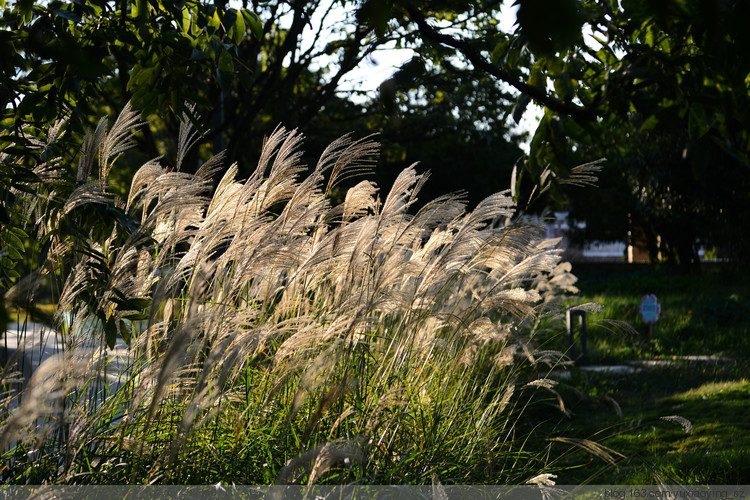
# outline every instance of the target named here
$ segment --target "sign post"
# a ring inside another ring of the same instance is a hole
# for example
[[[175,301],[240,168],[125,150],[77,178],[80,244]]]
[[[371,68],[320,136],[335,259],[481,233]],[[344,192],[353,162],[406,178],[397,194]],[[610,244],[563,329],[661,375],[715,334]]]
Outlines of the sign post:
[[[572,361],[576,362],[585,359],[586,355],[586,312],[582,310],[568,309],[566,317],[567,326],[569,334],[569,355],[573,357],[574,339],[575,329],[573,319],[576,315],[579,319],[580,336],[579,337],[581,350],[579,355]]]
[[[652,344],[653,336],[653,326],[658,319],[658,316],[661,311],[661,305],[658,303],[657,298],[654,294],[648,294],[643,297],[639,309],[643,322],[649,325],[649,344]]]

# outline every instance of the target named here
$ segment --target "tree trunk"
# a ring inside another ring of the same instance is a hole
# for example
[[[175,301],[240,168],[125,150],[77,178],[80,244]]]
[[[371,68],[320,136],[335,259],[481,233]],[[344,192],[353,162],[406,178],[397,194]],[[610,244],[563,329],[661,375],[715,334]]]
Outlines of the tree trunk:
[[[684,225],[671,225],[668,231],[663,232],[664,242],[669,250],[670,261],[682,272],[686,274],[692,274],[701,272],[701,264],[697,249],[697,240],[694,231]]]

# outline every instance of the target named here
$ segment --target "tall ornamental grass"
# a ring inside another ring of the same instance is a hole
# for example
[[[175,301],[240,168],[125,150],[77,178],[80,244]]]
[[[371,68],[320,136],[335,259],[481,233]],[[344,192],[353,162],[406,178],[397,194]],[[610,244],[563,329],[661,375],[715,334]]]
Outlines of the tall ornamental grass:
[[[538,476],[549,482],[549,451],[525,446],[535,425],[523,412],[532,403],[564,408],[551,380],[538,377],[566,360],[561,353],[544,350],[543,342],[563,311],[555,299],[574,282],[552,241],[545,240],[541,226],[518,219],[508,191],[492,195],[469,211],[460,195],[445,195],[412,210],[427,176],[407,167],[386,194],[366,179],[348,190],[342,204],[332,205],[330,194],[342,181],[371,168],[378,151],[376,142],[345,137],[332,143],[309,172],[301,162],[301,135],[279,128],[265,141],[256,169],[246,181],[237,180],[237,165],[227,168],[212,194],[212,180],[221,166],[221,156],[208,161],[193,175],[179,170],[196,134],[183,125],[173,169],[154,159],[134,174],[127,199],[117,200],[107,189],[107,177],[118,156],[128,148],[139,117],[127,107],[108,132],[105,119],[84,140],[75,177],[69,181],[60,156],[33,167],[43,184],[31,192],[17,191],[15,208],[34,224],[25,230],[43,246],[38,267],[5,294],[33,302],[38,283],[50,283],[57,302],[55,337],[63,347],[24,378],[19,372],[22,349],[7,360],[2,376],[5,389],[0,422],[1,476],[5,483],[275,483],[279,484],[396,483],[519,483]],[[49,151],[51,142],[34,141],[39,150]]]

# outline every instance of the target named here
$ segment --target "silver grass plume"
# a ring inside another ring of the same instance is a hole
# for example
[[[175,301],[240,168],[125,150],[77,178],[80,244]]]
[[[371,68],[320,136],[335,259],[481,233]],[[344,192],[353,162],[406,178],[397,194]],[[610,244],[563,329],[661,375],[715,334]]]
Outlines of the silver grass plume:
[[[136,144],[131,140],[134,127],[135,128],[143,125],[137,112],[133,111],[129,101],[124,107],[109,132],[103,136],[99,145],[99,180],[106,180],[115,160],[120,154],[134,146]],[[95,134],[94,141],[97,138]]]
[[[205,427],[248,400],[250,405],[239,412],[248,429],[263,427],[272,417],[280,421],[273,439],[288,432],[301,436],[296,458],[280,471],[278,482],[297,481],[305,474],[312,485],[337,463],[349,461],[376,468],[412,447],[422,446],[428,434],[404,429],[419,414],[441,415],[434,431],[443,437],[458,464],[480,450],[507,449],[508,427],[521,387],[555,389],[546,379],[528,384],[517,368],[565,362],[562,355],[538,349],[534,338],[539,319],[553,310],[553,294],[572,284],[564,280],[549,288],[538,286],[555,273],[560,254],[544,237],[538,225],[513,219],[515,207],[507,191],[489,197],[468,213],[462,195],[447,195],[428,202],[414,214],[412,208],[428,176],[408,167],[401,173],[381,204],[376,184],[364,180],[346,192],[343,204],[331,207],[329,193],[342,181],[371,167],[378,146],[370,138],[334,140],[310,174],[303,176],[300,133],[279,127],[265,140],[256,169],[246,181],[237,181],[238,166],[231,164],[210,196],[210,183],[222,159],[209,160],[193,175],[178,171],[196,137],[185,120],[180,130],[176,170],[163,169],[155,159],[135,172],[125,212],[140,224],[129,234],[119,234],[119,247],[90,241],[90,252],[75,259],[60,297],[58,315],[68,308],[74,316],[71,333],[89,332],[88,344],[95,344],[92,316],[125,323],[141,313],[121,304],[148,304],[144,324],[132,321],[130,381],[115,392],[124,399],[122,420],[110,422],[132,447],[157,458],[154,475],[174,468]],[[87,141],[79,172],[88,181],[91,159],[99,149],[100,180],[80,187],[68,201],[68,211],[88,203],[113,203],[102,182],[118,155],[128,148],[130,131],[140,122],[128,106],[107,135],[100,124]],[[161,436],[163,414],[173,423],[168,439],[139,443],[135,435],[147,428]],[[86,427],[99,425],[93,404],[89,424],[80,420],[74,435],[84,443]],[[92,285],[101,288],[91,312],[80,301]],[[94,269],[107,265],[107,281],[93,285]],[[107,261],[96,261],[107,247]],[[449,423],[462,422],[458,432]]]

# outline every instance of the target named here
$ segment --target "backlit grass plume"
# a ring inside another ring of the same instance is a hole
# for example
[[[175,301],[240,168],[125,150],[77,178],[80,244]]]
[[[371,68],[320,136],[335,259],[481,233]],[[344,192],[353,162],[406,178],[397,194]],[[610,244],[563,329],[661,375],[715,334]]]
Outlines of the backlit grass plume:
[[[521,482],[546,471],[542,450],[526,450],[523,444],[534,423],[524,420],[523,408],[536,398],[558,403],[552,385],[534,381],[541,367],[560,363],[563,355],[538,349],[538,333],[560,312],[552,299],[563,280],[551,277],[567,270],[539,226],[516,219],[509,193],[494,194],[469,211],[462,197],[448,194],[412,209],[428,176],[412,167],[403,170],[387,193],[366,180],[347,190],[342,204],[332,205],[330,194],[343,181],[372,167],[378,150],[376,142],[343,137],[330,145],[312,170],[301,164],[301,135],[279,128],[266,139],[255,171],[245,180],[237,179],[237,165],[228,166],[214,190],[211,185],[221,158],[207,162],[193,175],[178,170],[194,136],[186,126],[181,132],[177,168],[171,170],[149,161],[135,173],[127,199],[119,203],[107,190],[107,176],[117,156],[125,150],[138,117],[127,107],[109,133],[102,123],[86,140],[75,182],[57,191],[40,227],[53,246],[57,264],[45,267],[61,281],[57,314],[66,357],[50,358],[20,391],[13,392],[0,429],[7,466],[0,473],[6,482],[125,483],[342,483],[347,482],[390,483]],[[90,178],[97,152],[99,178]],[[87,217],[94,208],[111,219]],[[63,230],[76,223],[75,238]],[[52,363],[66,363],[67,370],[55,370]]]

